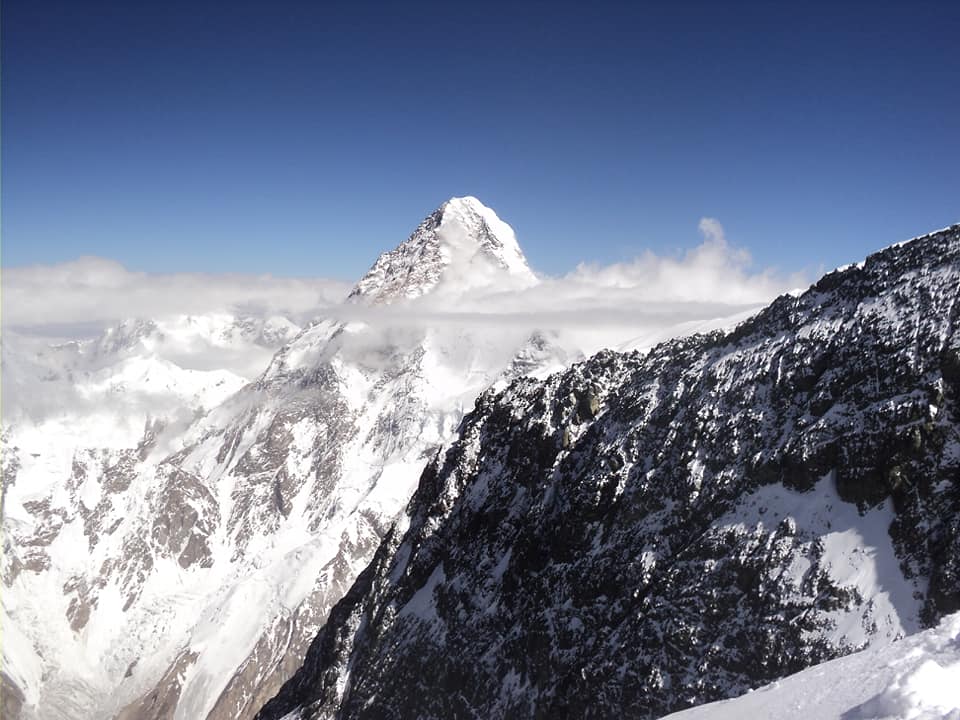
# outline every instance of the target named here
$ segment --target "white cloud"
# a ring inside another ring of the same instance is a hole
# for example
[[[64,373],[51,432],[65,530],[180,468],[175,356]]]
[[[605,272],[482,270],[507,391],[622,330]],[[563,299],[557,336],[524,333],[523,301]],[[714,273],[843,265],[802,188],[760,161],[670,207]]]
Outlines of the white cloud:
[[[704,236],[705,240],[709,243],[717,244],[722,246],[726,246],[726,242],[724,230],[720,222],[714,218],[706,217],[702,217],[698,225],[700,231]]]
[[[340,301],[349,289],[348,284],[330,280],[274,277],[269,275],[179,273],[159,274],[130,271],[116,261],[95,257],[83,257],[74,261],[58,264],[2,269],[3,326],[33,333],[63,336],[90,335],[105,327],[130,317],[153,318],[178,314],[198,315],[213,312],[240,312],[258,315],[282,315],[299,323],[323,308]]]
[[[156,318],[176,314],[199,315],[214,311],[286,316],[299,324],[318,315],[389,327],[446,324],[573,331],[583,337],[582,348],[589,353],[604,346],[635,346],[637,337],[654,340],[674,335],[678,326],[688,331],[720,326],[768,303],[777,295],[807,283],[801,275],[784,276],[769,270],[754,270],[749,253],[730,244],[719,221],[705,217],[698,222],[703,241],[680,256],[663,256],[647,251],[631,261],[606,265],[582,264],[563,277],[542,276],[534,287],[489,290],[468,282],[459,298],[447,292],[388,307],[367,307],[341,302],[350,287],[345,283],[327,280],[187,273],[155,274],[131,271],[114,261],[89,256],[65,264],[3,269],[3,326],[23,332],[64,337],[93,334],[104,327],[128,317]]]
[[[551,282],[560,293],[589,300],[601,297],[611,298],[611,291],[619,290],[634,303],[657,303],[681,301],[720,304],[748,304],[763,303],[805,281],[799,276],[783,276],[769,270],[755,271],[751,269],[751,257],[746,250],[732,247],[727,243],[721,223],[711,218],[704,218],[698,223],[705,240],[679,258],[659,256],[648,251],[632,261],[603,266],[581,264],[572,274]]]

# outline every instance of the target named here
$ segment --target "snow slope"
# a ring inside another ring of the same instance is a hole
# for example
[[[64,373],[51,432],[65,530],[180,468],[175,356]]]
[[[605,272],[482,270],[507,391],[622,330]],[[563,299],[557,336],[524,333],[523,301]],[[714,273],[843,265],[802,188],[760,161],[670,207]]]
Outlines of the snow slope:
[[[943,618],[938,627],[921,632],[884,647],[872,648],[812,667],[734,699],[707,704],[667,716],[663,720],[740,720],[744,718],[776,718],[780,720],[946,720],[960,717],[960,613]]]

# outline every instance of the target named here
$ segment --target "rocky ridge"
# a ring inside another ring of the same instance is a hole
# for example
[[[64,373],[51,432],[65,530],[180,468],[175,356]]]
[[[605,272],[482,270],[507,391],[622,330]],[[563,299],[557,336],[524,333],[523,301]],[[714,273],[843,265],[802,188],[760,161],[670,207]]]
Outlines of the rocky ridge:
[[[648,717],[736,694],[853,650],[886,645],[960,608],[960,435],[960,339],[956,331],[960,282],[960,225],[875,253],[863,263],[829,274],[800,296],[784,296],[729,334],[715,333],[670,341],[643,355],[605,352],[543,381],[524,378],[480,396],[455,441],[428,465],[404,517],[387,530],[371,562],[333,610],[298,672],[257,716],[264,718]]]

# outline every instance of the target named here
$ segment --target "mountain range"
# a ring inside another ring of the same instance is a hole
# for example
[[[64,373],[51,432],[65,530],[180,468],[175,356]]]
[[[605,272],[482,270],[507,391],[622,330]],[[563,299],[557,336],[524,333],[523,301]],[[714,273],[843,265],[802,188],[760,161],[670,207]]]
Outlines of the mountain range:
[[[954,329],[960,267],[960,228],[955,227],[886,249],[754,314],[689,321],[661,334],[682,336],[639,351],[594,354],[567,328],[475,318],[478,309],[535,290],[542,281],[529,267],[509,226],[474,198],[453,198],[424,219],[407,241],[380,257],[339,306],[303,326],[288,317],[229,314],[131,319],[93,339],[52,345],[5,332],[3,347],[3,718],[514,717],[649,717],[737,694],[836,656],[887,645],[958,610],[956,475],[960,457],[956,431],[960,352]],[[637,334],[626,326],[603,343],[621,349]]]

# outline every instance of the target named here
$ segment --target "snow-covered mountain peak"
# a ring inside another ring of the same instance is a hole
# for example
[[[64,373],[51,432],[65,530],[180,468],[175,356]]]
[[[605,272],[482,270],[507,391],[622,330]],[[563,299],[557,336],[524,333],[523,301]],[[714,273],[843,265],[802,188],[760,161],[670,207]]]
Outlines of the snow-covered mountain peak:
[[[158,331],[157,324],[153,320],[136,318],[129,318],[115,326],[105,329],[96,341],[93,347],[94,352],[102,356],[113,356],[136,347],[152,336],[156,335]]]
[[[291,339],[300,331],[300,327],[287,318],[279,315],[271,316],[242,315],[226,312],[212,312],[199,315],[171,315],[150,319],[132,317],[106,329],[90,342],[67,342],[62,347],[74,346],[83,353],[111,361],[122,355],[143,354],[180,355],[205,348],[216,349],[259,347],[272,352]],[[262,357],[257,361],[266,362]]]
[[[496,290],[530,286],[537,282],[525,259],[511,227],[500,219],[495,212],[472,196],[449,199],[423,220],[411,236],[394,250],[382,254],[350,293],[350,300],[377,304],[388,304],[399,300],[416,298],[431,292],[447,295],[482,289]]]
[[[495,211],[481,203],[477,198],[470,196],[452,198],[442,205],[440,209],[443,214],[444,223],[458,225],[468,231],[471,236],[477,240],[481,250],[491,255],[506,269],[513,273],[522,275],[531,273],[511,227],[499,218]],[[448,234],[447,241],[451,239]]]

